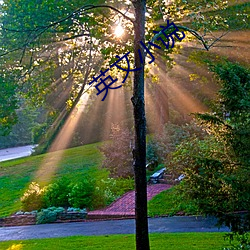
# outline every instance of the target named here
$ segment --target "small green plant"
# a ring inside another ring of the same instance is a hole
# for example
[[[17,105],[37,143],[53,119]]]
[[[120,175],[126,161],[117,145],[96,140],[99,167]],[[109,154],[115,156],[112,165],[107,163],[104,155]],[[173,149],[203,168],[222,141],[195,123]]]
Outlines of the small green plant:
[[[87,211],[84,207],[83,209],[78,208],[71,207],[67,208],[67,210],[68,214],[70,212],[76,212],[83,213],[87,213]]]
[[[45,189],[40,187],[39,183],[33,182],[29,185],[29,187],[28,189],[21,198],[22,205],[22,209],[25,211],[29,211],[38,210],[42,208],[43,204],[43,196]]]
[[[64,212],[64,208],[60,207],[50,207],[46,209],[43,209],[39,212],[37,213],[36,224],[43,224],[55,222],[57,218],[58,214]]]

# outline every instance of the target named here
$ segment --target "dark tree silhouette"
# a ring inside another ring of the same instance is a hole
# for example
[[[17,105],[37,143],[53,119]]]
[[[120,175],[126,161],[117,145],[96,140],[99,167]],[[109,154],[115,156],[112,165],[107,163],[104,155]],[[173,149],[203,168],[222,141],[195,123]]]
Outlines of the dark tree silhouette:
[[[144,71],[145,53],[142,54],[143,62],[141,62],[138,51],[140,48],[140,41],[144,42],[145,38],[145,24],[146,0],[138,0],[133,2],[135,9],[135,14],[134,29],[135,33],[134,40],[134,53],[135,67],[138,68],[142,67],[142,70],[134,72],[134,78],[133,95],[132,100],[134,111],[135,142],[133,153],[134,163],[135,185],[135,197],[136,233],[136,250],[149,250],[148,224],[147,215],[147,193],[146,170],[146,123],[145,112],[144,89]]]

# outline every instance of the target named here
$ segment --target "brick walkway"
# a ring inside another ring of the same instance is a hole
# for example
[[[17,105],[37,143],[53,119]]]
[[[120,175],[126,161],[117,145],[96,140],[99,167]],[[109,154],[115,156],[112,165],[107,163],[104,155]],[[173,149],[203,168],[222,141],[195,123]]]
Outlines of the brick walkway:
[[[91,219],[97,219],[118,218],[134,218],[135,216],[135,191],[130,191],[111,204],[111,205],[101,210],[92,211],[88,213],[88,218]],[[150,200],[156,195],[165,190],[170,188],[171,186],[172,185],[164,184],[157,184],[153,185],[149,185],[147,188],[147,197],[148,201]]]

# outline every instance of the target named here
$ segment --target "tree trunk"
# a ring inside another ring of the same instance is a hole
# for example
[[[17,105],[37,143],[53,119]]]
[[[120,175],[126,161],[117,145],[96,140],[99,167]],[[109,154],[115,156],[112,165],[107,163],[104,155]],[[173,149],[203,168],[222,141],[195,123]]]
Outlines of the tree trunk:
[[[145,114],[144,91],[144,67],[145,57],[144,50],[140,45],[140,41],[145,41],[145,20],[146,4],[146,0],[137,0],[133,2],[135,9],[135,16],[134,29],[135,33],[134,38],[134,49],[135,67],[143,69],[134,72],[134,84],[132,101],[134,110],[135,143],[135,146],[133,150],[134,167],[135,181],[135,205],[136,227],[136,250],[149,250],[148,224],[147,213],[147,193],[146,170],[146,121]],[[142,63],[137,49],[141,49],[143,59]]]

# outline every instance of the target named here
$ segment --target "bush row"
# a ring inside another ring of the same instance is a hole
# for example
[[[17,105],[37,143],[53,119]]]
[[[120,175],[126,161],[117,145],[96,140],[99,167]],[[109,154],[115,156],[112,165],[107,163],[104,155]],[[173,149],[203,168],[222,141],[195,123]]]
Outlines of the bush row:
[[[54,207],[65,207],[86,208],[90,210],[102,207],[108,205],[124,193],[134,188],[134,183],[132,179],[116,179],[110,178],[102,179],[98,181],[87,179],[75,183],[65,178],[62,178],[42,188],[37,182],[32,182],[21,198],[22,208],[24,211],[28,211],[39,210],[43,208]]]

